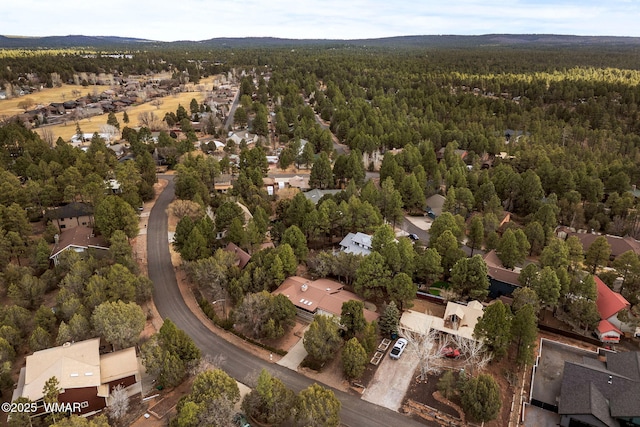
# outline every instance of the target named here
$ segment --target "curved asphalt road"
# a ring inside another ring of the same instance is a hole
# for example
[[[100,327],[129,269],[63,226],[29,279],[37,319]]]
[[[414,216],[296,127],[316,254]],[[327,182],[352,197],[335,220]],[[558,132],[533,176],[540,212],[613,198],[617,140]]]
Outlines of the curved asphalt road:
[[[222,354],[226,360],[223,367],[228,374],[242,382],[249,373],[258,371],[265,367],[274,373],[289,387],[297,392],[309,386],[313,381],[296,372],[275,364],[268,363],[217,336],[201,323],[185,304],[178,288],[174,269],[171,263],[168,242],[168,223],[166,209],[174,197],[174,185],[172,176],[162,176],[170,181],[158,198],[150,214],[147,230],[148,260],[149,277],[154,283],[153,299],[162,318],[170,318],[176,325],[187,333],[204,353],[213,355]],[[422,426],[426,425],[387,409],[364,401],[357,397],[334,389],[333,391],[342,403],[341,418],[342,423],[350,427],[369,426]]]

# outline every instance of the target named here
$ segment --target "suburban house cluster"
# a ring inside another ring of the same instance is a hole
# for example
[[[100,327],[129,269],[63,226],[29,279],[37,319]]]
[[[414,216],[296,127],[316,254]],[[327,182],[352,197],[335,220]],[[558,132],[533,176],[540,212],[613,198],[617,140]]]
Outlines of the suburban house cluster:
[[[630,304],[619,292],[615,292],[604,283],[598,276],[593,275],[597,290],[596,304],[601,319],[594,332],[597,337],[601,342],[609,344],[618,343],[625,332],[635,335],[640,337],[640,328],[634,328],[621,322],[617,316],[620,311],[630,308]],[[512,270],[504,267],[494,249],[483,256],[487,267],[490,284],[489,297],[494,298],[511,295],[513,291],[521,286],[518,280],[521,269],[517,267]],[[616,238],[620,241],[625,241],[621,238]]]

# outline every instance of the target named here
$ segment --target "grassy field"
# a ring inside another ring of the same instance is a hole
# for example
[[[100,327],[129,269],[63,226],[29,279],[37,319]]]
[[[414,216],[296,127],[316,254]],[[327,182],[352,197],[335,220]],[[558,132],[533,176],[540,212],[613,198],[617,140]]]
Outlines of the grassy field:
[[[7,117],[22,113],[25,111],[17,105],[26,98],[32,98],[36,104],[48,105],[53,102],[62,102],[66,100],[75,99],[79,96],[73,96],[73,91],[80,91],[81,95],[99,93],[110,88],[109,86],[102,86],[98,85],[86,87],[73,85],[64,85],[58,88],[44,89],[38,92],[12,99],[0,100],[0,117]],[[127,113],[130,120],[129,126],[134,127],[138,126],[138,114],[145,112],[153,112],[160,118],[164,117],[166,112],[175,112],[180,104],[188,110],[191,99],[195,98],[200,104],[204,99],[205,91],[195,91],[193,92],[186,92],[162,98],[162,105],[156,106],[146,103],[128,108]],[[107,123],[107,113],[99,116],[83,119],[79,121],[80,126],[83,133],[100,132],[100,128]],[[65,141],[69,141],[76,132],[76,126],[74,121],[70,121],[65,125],[47,126],[53,133],[56,139],[61,136]],[[201,80],[199,85],[204,86],[206,90],[212,90],[213,84],[213,77]],[[115,114],[118,120],[123,128],[123,112]],[[42,132],[40,127],[36,132]]]

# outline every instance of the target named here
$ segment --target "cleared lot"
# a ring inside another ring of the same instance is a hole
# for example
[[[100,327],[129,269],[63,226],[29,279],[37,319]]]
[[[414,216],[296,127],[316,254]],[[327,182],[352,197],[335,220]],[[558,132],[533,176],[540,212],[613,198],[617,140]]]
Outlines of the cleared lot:
[[[411,348],[406,348],[399,360],[390,359],[388,350],[382,360],[371,382],[362,397],[366,401],[397,411],[401,405],[407,390],[412,380],[419,361],[417,356],[411,350]]]

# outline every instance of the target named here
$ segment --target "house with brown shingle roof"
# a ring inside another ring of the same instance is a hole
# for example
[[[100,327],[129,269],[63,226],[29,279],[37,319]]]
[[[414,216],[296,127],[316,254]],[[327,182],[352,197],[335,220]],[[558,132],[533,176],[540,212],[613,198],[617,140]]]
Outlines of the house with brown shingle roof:
[[[320,314],[332,316],[341,317],[342,303],[352,300],[356,300],[363,301],[362,298],[351,292],[344,290],[344,285],[338,282],[328,279],[311,280],[298,276],[293,276],[286,279],[273,293],[273,295],[283,294],[296,306],[298,316],[310,322],[316,314]],[[364,317],[369,322],[375,320],[380,316],[375,312],[364,308]]]
[[[510,295],[520,284],[518,279],[520,274],[520,269],[518,268],[511,270],[504,267],[499,259],[495,250],[492,250],[485,254],[483,258],[486,264],[490,283],[489,295],[492,299],[497,298],[503,295]]]
[[[233,253],[237,256],[238,260],[237,264],[240,269],[243,269],[249,262],[252,256],[230,241],[225,248],[226,251]]]
[[[92,251],[97,254],[105,254],[108,249],[108,246],[104,238],[95,235],[93,229],[83,225],[79,225],[71,229],[66,230],[57,235],[50,257],[50,258],[57,266],[60,254],[67,250],[71,250],[83,254],[87,252]]]
[[[566,237],[575,236],[579,239],[583,247],[585,253],[596,239],[601,236],[604,236],[611,248],[611,259],[613,260],[618,256],[630,250],[640,255],[640,242],[630,236],[621,237],[608,234],[604,235],[589,233],[581,233],[568,231],[564,228],[557,232],[559,233],[565,233]]]

